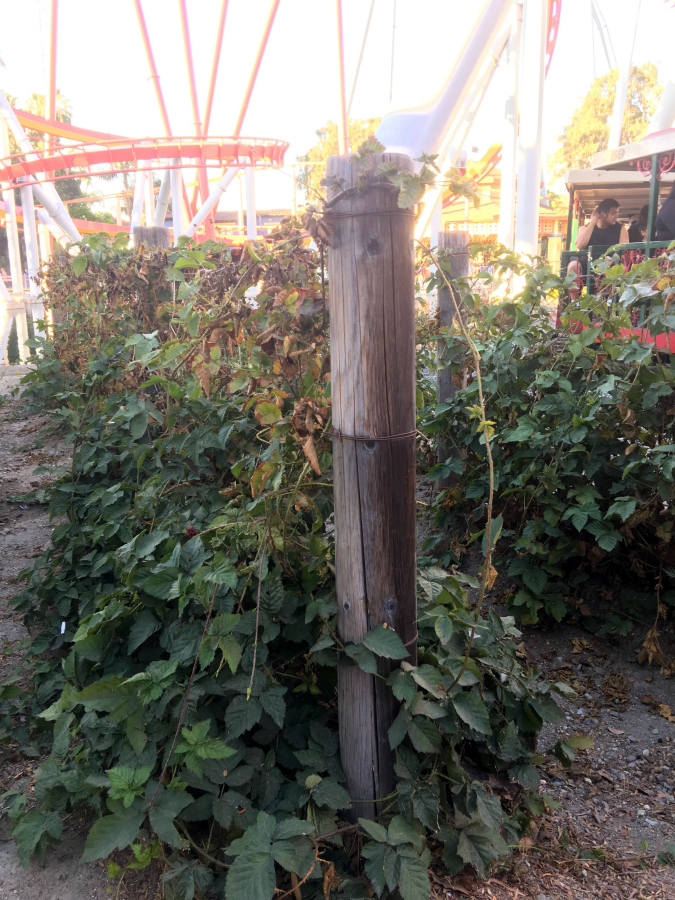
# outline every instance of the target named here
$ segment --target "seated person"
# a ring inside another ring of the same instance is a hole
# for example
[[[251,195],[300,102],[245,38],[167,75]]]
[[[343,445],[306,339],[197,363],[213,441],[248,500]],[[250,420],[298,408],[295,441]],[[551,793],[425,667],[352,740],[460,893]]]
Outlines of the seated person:
[[[637,221],[629,227],[628,231],[629,243],[636,243],[645,241],[647,229],[648,219],[649,205],[647,204],[641,208]]]
[[[611,198],[604,198],[596,208],[591,215],[588,223],[579,230],[576,240],[576,248],[580,250],[595,246],[611,246],[629,241],[627,227],[617,222],[619,210],[619,202]],[[587,275],[587,259],[573,259],[568,266],[568,273]],[[573,300],[577,299],[581,290],[581,285],[578,278],[575,282],[575,287],[570,289],[570,295]]]
[[[667,241],[675,240],[675,184],[674,184],[667,198],[664,202],[656,218],[656,240],[663,241]]]

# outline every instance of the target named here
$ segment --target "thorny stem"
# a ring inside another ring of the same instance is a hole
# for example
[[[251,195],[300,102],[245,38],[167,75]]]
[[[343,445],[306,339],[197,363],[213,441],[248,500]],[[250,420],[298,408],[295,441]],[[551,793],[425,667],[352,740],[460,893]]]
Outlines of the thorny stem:
[[[204,628],[198,648],[195,657],[189,680],[186,689],[178,723],[173,738],[172,744],[165,764],[159,777],[156,788],[150,802],[150,810],[154,807],[155,801],[161,784],[170,764],[172,754],[175,748],[184,718],[189,697],[196,671],[199,658],[199,652],[207,634],[218,586],[217,584],[214,589],[208,609]]]
[[[479,596],[474,619],[476,625],[480,616],[490,574],[492,554],[492,519],[494,496],[495,473],[490,441],[489,428],[483,391],[480,354],[463,320],[455,295],[453,287],[434,252],[418,240],[417,242],[430,257],[440,273],[448,288],[456,314],[456,318],[463,336],[469,346],[474,362],[482,421],[482,430],[484,439],[489,470],[489,490],[487,510],[487,520],[485,532],[486,540],[486,550]],[[471,630],[462,666],[451,687],[458,683],[467,667],[474,640],[476,629],[475,625]]]
[[[259,580],[257,596],[254,641],[254,648],[253,661],[250,681],[247,690],[246,697],[247,701],[250,699],[256,667],[258,641],[259,621],[259,617],[261,598],[262,573],[265,557],[265,546],[263,545],[261,556],[260,568],[258,574]]]

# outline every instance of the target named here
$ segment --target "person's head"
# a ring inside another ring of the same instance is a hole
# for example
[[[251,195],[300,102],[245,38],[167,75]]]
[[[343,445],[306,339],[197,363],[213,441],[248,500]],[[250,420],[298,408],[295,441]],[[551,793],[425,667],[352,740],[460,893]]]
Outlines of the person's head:
[[[609,198],[604,198],[598,205],[596,210],[598,214],[599,222],[598,224],[602,227],[615,224],[619,213],[619,203],[615,199]]]
[[[646,234],[648,222],[649,205],[647,203],[641,208],[637,222],[637,225],[642,235]]]

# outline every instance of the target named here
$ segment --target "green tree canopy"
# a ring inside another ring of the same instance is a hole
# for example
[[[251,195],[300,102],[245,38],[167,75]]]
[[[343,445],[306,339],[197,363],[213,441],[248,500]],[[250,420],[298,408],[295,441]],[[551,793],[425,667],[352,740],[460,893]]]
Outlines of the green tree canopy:
[[[568,169],[589,168],[594,154],[607,148],[611,116],[615,99],[618,69],[613,69],[605,75],[596,79],[581,104],[575,111],[570,122],[559,137],[559,147],[549,158],[548,169],[555,179],[562,177]],[[651,62],[641,66],[632,67],[620,143],[630,143],[641,139],[645,134],[663,88],[658,84],[656,67]]]
[[[329,121],[326,125],[316,131],[319,140],[300,161],[321,164],[308,166],[303,169],[299,177],[308,187],[306,191],[308,204],[317,199],[317,193],[325,198],[325,188],[320,184],[325,176],[325,162],[330,156],[339,154],[338,141],[338,129],[336,123]],[[348,142],[351,150],[355,150],[361,143],[374,134],[380,122],[380,117],[361,119],[348,119]]]

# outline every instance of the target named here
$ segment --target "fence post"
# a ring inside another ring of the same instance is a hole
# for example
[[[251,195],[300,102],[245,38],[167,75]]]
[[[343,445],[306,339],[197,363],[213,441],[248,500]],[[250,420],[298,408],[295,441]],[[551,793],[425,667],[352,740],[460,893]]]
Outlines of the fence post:
[[[397,190],[376,171],[383,159],[412,174],[411,158],[397,154],[374,154],[366,172],[352,164],[349,156],[331,157],[327,162],[328,219],[334,230],[329,255],[333,441],[338,629],[342,642],[360,642],[366,632],[383,622],[395,630],[409,649],[408,662],[416,663],[415,342],[413,212],[397,207]],[[355,816],[374,817],[379,812],[375,800],[389,795],[394,787],[393,757],[387,733],[399,707],[385,681],[345,663],[338,672],[339,724],[342,762]],[[378,673],[387,677],[396,664],[378,657]]]
[[[469,233],[466,231],[438,232],[438,249],[451,252],[452,278],[466,277],[469,272]],[[439,403],[454,395],[457,389],[454,380],[445,342],[439,342],[437,369],[437,398]],[[444,285],[438,289],[438,313],[441,326],[452,328],[455,311],[455,307],[449,286]],[[460,456],[459,451],[446,445],[443,441],[439,440],[437,446],[437,457],[439,462],[443,462],[450,456]],[[448,487],[456,481],[456,476],[440,477],[435,483],[436,490],[440,491]],[[463,309],[459,293],[455,291],[455,298],[458,308]]]
[[[158,248],[167,250],[171,249],[170,229],[162,226],[135,226],[133,229],[133,245],[135,249],[141,244],[151,248]]]

